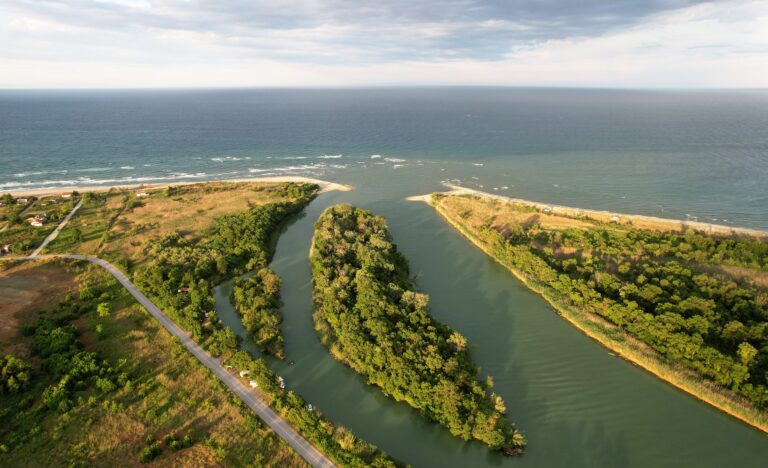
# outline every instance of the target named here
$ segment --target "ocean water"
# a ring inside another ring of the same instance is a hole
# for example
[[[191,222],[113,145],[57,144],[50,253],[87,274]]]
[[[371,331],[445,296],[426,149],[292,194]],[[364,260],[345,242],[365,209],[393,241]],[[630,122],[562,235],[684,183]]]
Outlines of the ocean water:
[[[768,225],[768,91],[645,91],[478,88],[427,88],[419,89],[296,90],[62,91],[0,91],[0,191],[69,186],[204,180],[276,175],[306,175],[357,184],[364,182],[401,185],[404,177],[431,184],[446,180],[505,195],[567,205],[676,218],[697,217],[700,221],[765,229]]]

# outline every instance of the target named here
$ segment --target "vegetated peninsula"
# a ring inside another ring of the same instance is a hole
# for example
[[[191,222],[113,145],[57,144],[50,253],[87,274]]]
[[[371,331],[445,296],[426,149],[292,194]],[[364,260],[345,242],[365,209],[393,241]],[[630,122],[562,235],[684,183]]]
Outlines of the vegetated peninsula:
[[[78,278],[77,300],[65,298],[64,304],[40,315],[45,319],[23,329],[34,336],[31,351],[20,346],[7,352],[0,346],[3,369],[2,393],[32,388],[42,392],[44,400],[13,396],[0,405],[3,414],[20,423],[0,429],[0,466],[6,450],[10,458],[34,452],[36,447],[51,447],[53,464],[96,462],[107,465],[113,458],[124,463],[127,456],[148,461],[158,457],[190,466],[213,464],[260,465],[268,461],[281,465],[303,465],[303,460],[269,429],[262,429],[261,422],[242,401],[231,396],[217,380],[201,385],[211,374],[140,308],[123,287],[99,268],[73,263],[82,274]],[[396,466],[385,453],[325,418],[320,411],[286,388],[265,361],[238,350],[238,337],[216,317],[212,287],[222,281],[251,271],[263,283],[242,288],[242,302],[257,309],[259,304],[270,304],[269,320],[262,320],[259,309],[250,329],[259,345],[279,356],[281,340],[276,306],[279,277],[267,268],[281,226],[317,196],[319,185],[299,182],[213,182],[152,188],[135,187],[72,195],[84,204],[44,253],[73,253],[98,256],[119,267],[156,304],[210,354],[221,359],[247,383],[258,388],[258,395],[327,457],[342,466]],[[104,350],[94,365],[48,357],[57,354],[78,359],[82,350]],[[60,261],[44,259],[15,266],[15,260],[0,263],[11,276],[20,268]],[[108,449],[124,435],[115,429],[116,421],[126,424],[128,451]],[[40,196],[33,208],[62,196]],[[51,340],[51,346],[38,347],[34,341]],[[19,249],[26,253],[37,244],[24,244]],[[4,299],[0,295],[0,310],[5,314]],[[90,409],[94,403],[105,411]],[[259,344],[261,335],[271,338]],[[8,236],[20,235],[9,228]],[[53,433],[39,427],[56,428]],[[151,349],[155,343],[166,348]],[[195,448],[174,453],[191,445]]]
[[[433,194],[427,200],[446,220],[486,253],[505,266],[533,290],[541,294],[562,315],[591,337],[655,374],[709,403],[763,430],[768,432],[768,243],[765,238],[742,235],[713,235],[693,230],[669,230],[680,222],[552,207],[475,192],[465,193]]]
[[[477,370],[471,359],[466,338],[432,318],[428,312],[426,295],[416,292],[410,279],[407,261],[392,242],[384,219],[365,210],[346,205],[335,205],[325,210],[315,225],[311,256],[315,309],[313,316],[322,341],[330,350],[333,356],[367,378],[368,382],[381,388],[384,393],[421,411],[424,416],[445,426],[455,435],[465,440],[475,439],[508,455],[521,453],[525,445],[525,437],[505,418],[505,402],[477,380]]]

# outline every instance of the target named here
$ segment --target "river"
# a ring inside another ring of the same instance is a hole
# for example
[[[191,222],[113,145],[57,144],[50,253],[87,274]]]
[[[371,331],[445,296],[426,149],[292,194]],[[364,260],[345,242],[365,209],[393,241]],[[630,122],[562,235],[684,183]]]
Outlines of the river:
[[[356,186],[353,192],[323,194],[313,202],[302,216],[290,223],[279,240],[271,268],[284,279],[282,290],[286,363],[269,360],[288,385],[336,422],[400,459],[417,467],[519,466],[572,467],[652,467],[672,466],[723,467],[764,467],[768,458],[768,436],[701,402],[610,353],[553,312],[546,302],[517,281],[511,274],[465,240],[424,203],[405,201],[404,196],[442,190],[418,172],[401,172],[394,175],[390,167],[358,172],[339,180]],[[318,340],[311,319],[311,278],[308,253],[315,220],[326,207],[339,202],[355,204],[387,217],[394,240],[409,260],[418,289],[430,295],[432,314],[468,337],[482,379],[492,374],[496,392],[506,400],[509,417],[526,435],[529,445],[522,458],[505,458],[474,442],[462,442],[438,425],[426,422],[414,409],[390,399],[332,358]],[[245,338],[244,346],[254,351],[228,298],[232,283],[228,282],[216,288],[217,311],[224,322]]]

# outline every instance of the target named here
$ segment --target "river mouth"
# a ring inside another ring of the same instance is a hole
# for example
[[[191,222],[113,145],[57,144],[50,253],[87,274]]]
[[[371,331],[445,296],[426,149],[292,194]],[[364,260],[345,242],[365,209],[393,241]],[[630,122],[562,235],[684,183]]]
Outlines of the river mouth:
[[[286,361],[268,358],[271,367],[286,380],[286,384],[318,408],[336,424],[347,428],[397,458],[414,466],[492,466],[522,464],[533,466],[761,466],[768,457],[768,441],[764,434],[700,402],[615,356],[576,330],[502,267],[466,241],[425,204],[405,201],[405,196],[443,189],[438,183],[424,183],[422,177],[400,173],[396,177],[383,171],[361,172],[343,181],[357,188],[352,192],[322,194],[307,207],[304,215],[289,223],[279,241],[270,267],[283,278],[282,303]],[[463,442],[438,425],[425,421],[416,410],[390,399],[332,357],[320,343],[313,327],[309,251],[314,222],[326,207],[341,202],[354,204],[386,216],[395,242],[409,260],[418,289],[430,295],[431,314],[467,336],[482,379],[489,374],[494,377],[494,390],[507,401],[509,417],[525,434],[530,444],[522,458],[505,458],[476,442]],[[222,321],[243,338],[243,348],[258,353],[229,301],[232,280],[215,287],[216,309]]]

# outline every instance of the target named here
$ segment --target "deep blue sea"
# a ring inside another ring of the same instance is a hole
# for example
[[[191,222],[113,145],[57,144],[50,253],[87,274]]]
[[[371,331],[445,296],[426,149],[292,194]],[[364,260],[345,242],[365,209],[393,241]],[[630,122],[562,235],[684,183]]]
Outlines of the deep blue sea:
[[[768,91],[654,91],[493,88],[424,88],[418,89],[287,90],[18,91],[0,91],[0,191],[71,186],[192,181],[276,175],[304,175],[358,184],[385,184],[402,193],[439,188],[439,181],[448,180],[500,194],[566,205],[677,218],[696,216],[700,221],[768,229]]]

